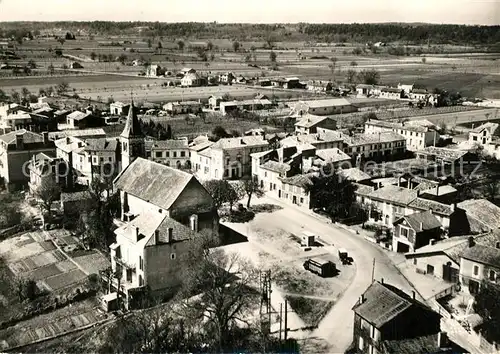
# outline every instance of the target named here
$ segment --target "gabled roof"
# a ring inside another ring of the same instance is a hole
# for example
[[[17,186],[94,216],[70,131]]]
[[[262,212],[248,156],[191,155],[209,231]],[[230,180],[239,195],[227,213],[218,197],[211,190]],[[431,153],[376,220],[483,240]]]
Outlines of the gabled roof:
[[[309,128],[314,126],[326,120],[330,120],[333,118],[326,116],[320,116],[309,114],[305,114],[307,115],[303,115],[299,121],[295,123],[295,126]]]
[[[84,150],[87,151],[109,151],[116,152],[119,145],[117,138],[101,138],[99,139],[86,139],[85,141],[85,145]]]
[[[438,186],[427,189],[422,191],[423,194],[429,194],[435,196],[441,196],[449,194],[456,193],[457,191],[455,188],[449,185],[445,185],[443,186]]]
[[[260,166],[260,168],[272,171],[273,172],[281,173],[285,173],[289,171],[291,169],[290,165],[271,160],[269,160]]]
[[[464,150],[460,150],[444,148],[440,147],[428,146],[430,147],[427,147],[422,150],[417,151],[418,154],[431,155],[439,158],[442,159],[450,161],[454,161],[459,159],[467,154],[468,152]]]
[[[355,167],[347,169],[343,169],[339,171],[339,174],[345,178],[350,181],[357,182],[368,180],[372,177],[358,168]]]
[[[214,144],[212,141],[204,141],[206,142],[202,142],[195,145],[190,146],[190,149],[194,151],[199,152],[210,147]]]
[[[125,138],[138,137],[143,137],[144,135],[141,129],[140,123],[138,119],[133,101],[132,101],[129,109],[125,126],[123,131],[120,136]]]
[[[313,185],[311,179],[312,175],[296,175],[291,177],[285,178],[280,178],[283,183],[301,187],[303,188],[309,185]]]
[[[434,215],[428,211],[416,213],[404,216],[400,219],[394,222],[394,226],[404,221],[406,221],[411,228],[417,232],[421,232],[438,228],[442,226],[438,219]]]
[[[500,249],[479,244],[475,244],[475,245],[471,247],[467,247],[462,254],[462,258],[477,262],[483,264],[489,265],[494,267],[500,270]]]
[[[152,149],[186,149],[190,146],[188,146],[188,141],[185,139],[171,139],[167,140],[163,140],[155,141],[152,146]]]
[[[42,143],[43,141],[43,136],[24,129],[19,129],[0,136],[0,140],[8,144],[8,145],[12,145],[16,143],[16,135],[22,135],[23,137],[23,142],[24,144],[35,143]]]
[[[480,133],[484,130],[486,129],[492,136],[494,133],[497,129],[499,125],[500,124],[488,122],[477,127],[472,130],[473,133]]]
[[[470,200],[466,200],[457,204],[458,207],[466,211],[467,217],[475,219],[490,229],[500,228],[500,207],[499,207],[485,199],[474,199]]]
[[[364,301],[355,305],[352,310],[358,315],[378,329],[414,305],[417,305],[427,309],[425,305],[413,299],[402,291],[387,284],[383,284],[376,281],[370,285],[363,295]]]
[[[332,148],[328,149],[321,149],[316,151],[316,156],[323,160],[323,161],[330,162],[335,162],[346,161],[351,159],[349,155],[346,154],[341,150],[337,148]]]
[[[374,191],[368,195],[370,198],[375,199],[381,201],[386,201],[394,203],[401,205],[407,205],[417,198],[417,192],[406,188],[399,187],[392,185],[388,185]]]
[[[405,354],[428,353],[450,354],[467,353],[467,351],[448,339],[445,347],[438,345],[438,334],[432,334],[413,338],[394,340],[384,340],[380,342],[383,353],[390,354]]]
[[[164,209],[169,209],[190,181],[195,179],[191,174],[148,160],[141,158],[137,158],[115,179],[114,183],[116,188],[121,190]]]
[[[265,146],[269,143],[261,136],[242,136],[244,137],[226,138],[221,139],[212,145],[212,149],[227,149],[243,147],[250,146]]]
[[[392,131],[383,131],[385,132],[375,133],[370,134],[368,133],[358,134],[348,137],[347,135],[343,141],[349,146],[355,146],[369,144],[373,144],[393,142],[402,141],[407,141],[403,136]]]
[[[82,120],[90,116],[91,115],[90,113],[86,113],[78,111],[75,111],[73,112],[67,116],[68,119],[72,119],[78,121]]]
[[[418,197],[411,201],[408,206],[417,209],[424,211],[431,210],[432,208],[433,213],[440,215],[449,216],[453,214],[454,210],[452,206],[427,199]]]

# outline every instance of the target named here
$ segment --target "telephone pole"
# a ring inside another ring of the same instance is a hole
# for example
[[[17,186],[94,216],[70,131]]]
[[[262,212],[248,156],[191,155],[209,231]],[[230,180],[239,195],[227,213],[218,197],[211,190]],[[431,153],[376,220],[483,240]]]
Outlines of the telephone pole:
[[[374,257],[373,261],[372,272],[372,284],[374,280],[375,270],[375,266],[376,260]]]
[[[287,341],[288,329],[288,319],[287,312],[288,314],[287,305],[287,300],[285,300],[285,307],[284,324],[284,338],[285,342]]]

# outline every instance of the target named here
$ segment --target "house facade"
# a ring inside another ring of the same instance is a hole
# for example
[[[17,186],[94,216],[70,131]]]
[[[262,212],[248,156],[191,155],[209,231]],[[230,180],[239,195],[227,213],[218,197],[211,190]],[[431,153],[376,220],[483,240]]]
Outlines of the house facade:
[[[48,139],[48,131],[40,134],[21,129],[0,136],[0,176],[8,190],[13,190],[21,188],[29,183],[30,175],[28,168],[32,157],[40,153],[51,155],[55,153],[55,147],[54,142]]]
[[[313,134],[317,133],[317,128],[323,128],[333,130],[335,130],[337,126],[336,122],[333,118],[326,116],[318,116],[307,114],[299,118],[295,125],[295,134]]]
[[[500,124],[488,122],[477,127],[473,129],[469,132],[469,142],[472,144],[486,145],[491,144],[492,140],[493,140],[494,134]]]
[[[441,239],[441,223],[431,212],[427,211],[425,212],[419,212],[404,216],[394,223],[393,242],[392,249],[397,252],[412,252],[417,249],[426,245],[428,245],[431,240],[435,241]]]
[[[252,160],[250,154],[257,152],[261,152],[269,149],[269,143],[261,136],[244,136],[235,138],[224,138],[213,144],[208,148],[201,150],[196,153],[197,159],[193,157],[192,165],[195,167],[194,172],[198,178],[203,180],[214,179],[239,179],[245,176],[251,176]]]
[[[358,109],[353,105],[345,98],[335,98],[333,99],[328,99],[309,101],[300,101],[296,103],[293,109],[293,113],[300,115],[308,113],[314,115],[329,115],[347,113],[354,112]]]
[[[375,133],[391,131],[405,137],[407,149],[411,151],[417,151],[429,146],[435,146],[439,139],[439,135],[434,129],[424,126],[410,125],[403,123],[396,123],[374,120],[370,120],[365,123],[365,133]]]
[[[133,301],[137,298],[136,294],[148,289],[154,294],[164,294],[174,292],[182,282],[183,258],[197,238],[200,232],[218,236],[218,216],[211,196],[194,176],[176,169],[137,157],[115,180],[115,187],[120,193],[122,209],[120,225],[116,231],[116,242],[110,246],[112,268],[120,280],[114,280],[114,286],[123,295],[126,308],[134,307]]]
[[[181,82],[181,86],[184,87],[198,87],[202,85],[202,80],[200,76],[196,73],[187,73],[182,77]]]
[[[156,162],[164,164],[172,167],[179,168],[190,168],[191,165],[190,160],[190,150],[187,138],[183,139],[173,139],[161,141],[155,141],[151,148],[151,155],[150,159]]]
[[[117,115],[124,116],[128,114],[128,111],[130,107],[130,104],[126,104],[122,102],[117,101],[110,104],[110,114],[113,115]]]
[[[199,113],[202,111],[202,107],[203,107],[202,103],[198,101],[183,101],[181,102],[170,102],[164,105],[163,109],[169,113],[174,115],[176,114]]]
[[[473,237],[470,237],[468,241],[468,247],[462,252],[460,260],[460,281],[466,291],[470,292],[472,294],[477,294],[482,286],[483,282],[487,283],[500,284],[500,240],[496,241],[494,246],[487,245],[476,243]]]
[[[28,168],[30,176],[28,185],[30,194],[34,194],[39,187],[50,181],[52,181],[64,188],[72,185],[72,177],[70,173],[69,167],[65,161],[61,158],[58,158],[53,154],[40,153],[33,156],[29,165]]]

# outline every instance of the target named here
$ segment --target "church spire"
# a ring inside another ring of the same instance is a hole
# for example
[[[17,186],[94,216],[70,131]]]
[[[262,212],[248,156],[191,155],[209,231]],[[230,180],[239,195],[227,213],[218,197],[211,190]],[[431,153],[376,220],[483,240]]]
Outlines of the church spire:
[[[129,109],[127,118],[125,126],[123,131],[121,135],[120,136],[125,138],[138,137],[143,137],[143,134],[141,128],[140,123],[138,119],[133,101],[134,100],[131,100],[131,104]]]

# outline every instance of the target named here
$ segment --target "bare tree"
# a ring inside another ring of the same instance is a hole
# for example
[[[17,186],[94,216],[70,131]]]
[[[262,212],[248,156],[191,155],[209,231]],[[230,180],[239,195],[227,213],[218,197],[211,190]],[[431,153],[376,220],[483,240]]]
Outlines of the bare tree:
[[[60,196],[61,191],[61,187],[55,182],[53,178],[48,176],[42,180],[42,182],[34,192],[34,196],[39,200],[41,209],[44,209],[50,215],[52,203],[57,200]]]
[[[335,73],[336,66],[338,59],[335,57],[331,57],[333,58],[330,58],[331,63],[328,65],[331,71],[332,77],[334,77]]]
[[[198,299],[184,303],[200,321],[206,321],[205,327],[214,339],[219,352],[226,352],[232,339],[232,334],[239,324],[250,324],[247,319],[258,304],[257,292],[251,287],[257,282],[258,274],[252,265],[235,254],[227,254],[219,249],[207,249],[206,242],[210,242],[210,237],[197,244],[189,255],[191,259],[190,266],[186,268],[185,281],[185,290],[191,293],[196,290],[203,292]]]

